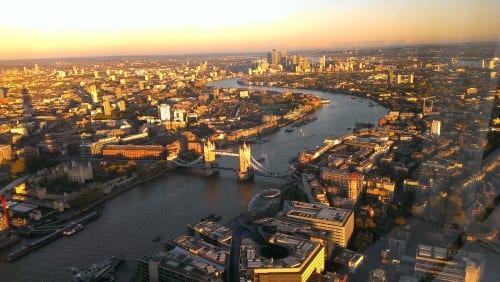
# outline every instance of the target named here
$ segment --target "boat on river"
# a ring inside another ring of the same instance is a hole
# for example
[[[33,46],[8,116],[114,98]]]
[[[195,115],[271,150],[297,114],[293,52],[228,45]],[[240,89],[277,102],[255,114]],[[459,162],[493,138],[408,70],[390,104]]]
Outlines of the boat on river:
[[[77,224],[64,230],[63,233],[64,236],[70,236],[84,229],[84,226],[81,224]]]
[[[72,267],[73,277],[74,275],[74,281],[82,282],[85,281],[100,281],[106,279],[114,282],[114,272],[117,267],[122,263],[123,263],[124,259],[113,256],[104,260],[93,264],[89,266],[84,268],[80,268]]]

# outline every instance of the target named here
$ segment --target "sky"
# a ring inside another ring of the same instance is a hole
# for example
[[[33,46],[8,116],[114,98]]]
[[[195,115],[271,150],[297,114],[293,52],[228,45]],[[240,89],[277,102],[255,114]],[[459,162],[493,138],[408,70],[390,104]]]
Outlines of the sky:
[[[489,41],[500,42],[500,0],[381,0],[243,0],[184,0],[180,1],[152,0],[131,1],[127,0],[3,0],[0,19],[0,60],[40,58],[121,55],[154,55],[229,52],[262,52],[274,49],[282,50],[354,48],[435,43]]]

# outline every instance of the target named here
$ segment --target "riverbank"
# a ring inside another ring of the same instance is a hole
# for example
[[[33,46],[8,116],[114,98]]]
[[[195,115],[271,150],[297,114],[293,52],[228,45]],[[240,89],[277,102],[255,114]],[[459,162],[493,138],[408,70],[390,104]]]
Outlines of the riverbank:
[[[129,182],[117,187],[103,197],[81,209],[71,209],[67,210],[58,216],[59,219],[48,224],[45,226],[54,226],[59,225],[75,218],[85,213],[103,203],[138,185],[140,185],[159,177],[163,175],[169,171],[173,170],[173,168],[166,167],[157,172],[142,177],[133,181]]]
[[[387,108],[392,109],[394,105],[391,104],[384,100],[377,99],[377,97],[369,95],[370,93],[366,92],[356,91],[349,89],[338,88],[332,89],[331,87],[321,86],[311,86],[303,85],[299,87],[295,87],[277,83],[272,86],[265,85],[270,81],[267,81],[268,77],[264,77],[265,81],[261,81],[258,85],[253,85],[241,83],[246,79],[248,80],[251,78],[261,78],[259,77],[251,77],[247,75],[239,77],[237,82],[239,87],[246,88],[252,87],[261,88],[275,88],[277,87],[285,89],[294,90],[303,90],[320,91],[325,92],[333,94],[331,95],[340,94],[350,96],[355,96],[358,98],[363,98],[375,102],[380,105]]]
[[[56,241],[16,262],[8,264],[0,260],[0,267],[3,279],[7,281],[36,281],[40,280],[69,281],[73,278],[69,269],[72,265],[88,265],[110,255],[122,253],[127,257],[136,259],[155,253],[162,248],[162,241],[152,241],[154,237],[171,238],[185,234],[185,225],[198,221],[200,217],[213,213],[221,215],[224,221],[234,218],[244,211],[252,197],[264,189],[278,189],[283,183],[282,179],[278,181],[271,178],[256,177],[254,181],[241,183],[237,182],[232,171],[220,171],[219,177],[196,177],[191,174],[172,171],[150,181],[136,186],[114,197],[98,207],[101,212],[100,218],[87,226],[85,230],[64,240]],[[269,142],[252,144],[252,155],[257,158],[266,157],[263,163],[269,171],[280,172],[288,170],[290,158],[302,150],[316,148],[314,146],[323,144],[325,137],[341,135],[345,128],[354,126],[356,120],[369,122],[376,121],[388,112],[382,107],[368,107],[368,101],[359,102],[344,95],[335,96],[325,92],[312,93],[332,101],[331,105],[325,105],[316,112],[318,119],[288,133],[281,130],[269,135]],[[136,269],[133,265],[127,263],[117,271],[117,281],[128,281]],[[221,166],[234,167],[238,166],[237,159],[229,157],[222,157],[217,160]],[[220,81],[219,87],[233,87],[234,81]],[[6,252],[0,252],[1,256],[7,256]]]

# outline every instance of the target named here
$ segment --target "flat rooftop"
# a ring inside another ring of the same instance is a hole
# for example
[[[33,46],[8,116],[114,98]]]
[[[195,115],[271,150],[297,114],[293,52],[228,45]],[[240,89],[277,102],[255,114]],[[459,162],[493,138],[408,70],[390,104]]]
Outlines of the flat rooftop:
[[[344,225],[347,219],[353,212],[352,210],[345,209],[334,207],[330,207],[325,205],[319,204],[308,203],[295,201],[287,201],[284,210],[287,217],[300,219],[310,221],[320,221],[329,223],[333,225]]]

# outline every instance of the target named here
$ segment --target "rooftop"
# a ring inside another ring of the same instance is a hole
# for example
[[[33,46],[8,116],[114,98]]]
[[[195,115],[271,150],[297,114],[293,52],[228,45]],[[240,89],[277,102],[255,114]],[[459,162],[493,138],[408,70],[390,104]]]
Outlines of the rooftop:
[[[325,206],[326,205],[308,203],[295,201],[288,201],[284,207],[287,217],[295,218],[310,221],[318,221],[327,222],[334,225],[344,225],[348,217],[353,213],[352,210],[345,209]]]

